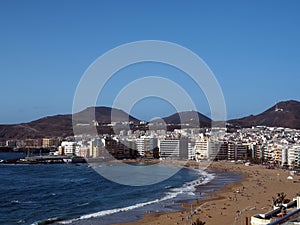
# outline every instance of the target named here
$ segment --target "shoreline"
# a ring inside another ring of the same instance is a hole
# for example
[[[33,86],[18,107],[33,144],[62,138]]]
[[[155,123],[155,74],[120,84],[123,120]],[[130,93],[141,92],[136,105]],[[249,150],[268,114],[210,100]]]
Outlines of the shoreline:
[[[200,171],[190,165],[182,168],[186,170],[191,170],[192,174],[195,174],[193,179],[183,183],[177,187],[178,186],[166,186],[164,190],[167,191],[158,199],[148,200],[154,203],[143,202],[135,204],[138,205],[144,204],[146,206],[139,206],[135,207],[135,205],[123,208],[116,208],[118,212],[107,215],[100,216],[89,214],[88,213],[86,218],[78,219],[74,219],[71,224],[112,224],[112,220],[115,224],[127,222],[136,222],[143,218],[146,215],[158,214],[163,214],[168,212],[172,212],[180,210],[184,205],[193,203],[197,198],[201,198],[205,197],[202,194],[206,192],[210,192],[209,188],[205,188],[207,184],[212,183],[209,181],[213,180],[215,174],[210,171],[204,171],[204,174],[201,169]],[[219,182],[214,182],[214,185],[219,187],[224,184]],[[226,173],[226,178],[232,180],[232,175]],[[199,190],[196,190],[196,185],[200,185],[202,189],[200,193]],[[173,160],[172,165],[176,166],[176,164]],[[133,210],[129,210],[130,207]],[[167,196],[171,196],[170,198]]]
[[[281,169],[267,167],[262,165],[253,165],[247,166],[243,164],[239,164],[225,161],[213,162],[211,164],[186,161],[164,161],[159,163],[182,166],[188,169],[200,169],[207,168],[206,172],[213,172],[218,171],[221,175],[216,177],[208,183],[198,186],[197,185],[196,198],[183,197],[180,201],[175,200],[178,207],[174,207],[172,212],[165,211],[160,208],[155,212],[155,210],[147,211],[140,211],[138,215],[131,211],[123,212],[120,220],[116,220],[114,224],[137,225],[142,224],[149,225],[190,224],[198,219],[210,225],[229,224],[238,224],[245,225],[247,219],[250,223],[251,216],[256,214],[265,213],[271,210],[273,205],[272,197],[275,197],[279,193],[283,192],[287,194],[287,199],[293,199],[300,190],[300,175],[294,175],[292,180],[286,178],[292,175],[290,171]],[[238,181],[229,180],[225,186],[223,182],[231,176],[230,174],[234,174],[240,176]],[[97,216],[92,219],[97,224],[102,224],[97,222]],[[213,183],[219,183],[218,187],[211,185]],[[226,179],[221,174],[228,174]],[[130,216],[136,218],[131,221]],[[82,220],[79,224],[86,224]],[[207,191],[201,191],[202,188]],[[93,221],[84,221],[88,223]],[[165,205],[172,207],[173,205]]]
[[[255,165],[247,166],[243,164],[237,164],[229,162],[220,161],[211,163],[208,168],[216,171],[237,174],[241,174],[241,180],[238,182],[233,182],[226,185],[222,188],[218,188],[215,192],[204,195],[209,199],[200,199],[196,200],[190,205],[184,205],[181,210],[175,212],[161,213],[145,214],[142,219],[132,222],[119,223],[113,225],[140,225],[138,224],[148,225],[165,224],[163,225],[184,224],[187,222],[196,221],[197,218],[209,225],[232,224],[235,222],[239,224],[246,224],[246,218],[250,222],[251,216],[260,213],[264,213],[270,210],[273,206],[272,197],[279,193],[283,192],[287,194],[287,198],[292,199],[300,189],[300,176],[295,175],[293,181],[287,179],[291,172],[280,169],[268,169],[264,166],[260,165]]]

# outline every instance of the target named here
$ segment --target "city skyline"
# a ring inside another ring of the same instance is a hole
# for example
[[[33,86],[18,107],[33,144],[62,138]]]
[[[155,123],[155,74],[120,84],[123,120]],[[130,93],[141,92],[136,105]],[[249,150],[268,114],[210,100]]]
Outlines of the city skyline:
[[[46,1],[42,3],[38,1],[1,1],[0,13],[2,32],[0,38],[1,48],[0,59],[1,63],[0,70],[2,80],[0,124],[26,122],[50,115],[71,113],[74,93],[81,77],[90,64],[97,58],[113,48],[125,43],[142,40],[161,40],[173,42],[189,49],[194,52],[204,60],[213,72],[223,90],[227,111],[228,119],[241,117],[259,113],[274,105],[276,101],[300,100],[298,86],[299,80],[300,32],[297,28],[300,24],[300,16],[298,12],[300,5],[298,1],[283,2],[279,1],[255,1],[244,3],[236,1],[224,2],[204,2],[192,1],[187,3],[180,1],[164,2],[154,1],[141,3],[137,1],[124,2],[108,1],[73,2],[69,1]],[[104,89],[99,98],[97,105],[111,106],[114,98],[122,88],[133,80],[146,76],[158,75],[169,79],[181,85],[194,100],[197,110],[205,115],[209,116],[209,108],[205,96],[183,72],[169,66],[149,63],[134,65],[117,72]],[[141,101],[129,113],[138,118],[148,121],[154,117],[163,117],[175,113],[175,108],[162,99],[149,98]]]

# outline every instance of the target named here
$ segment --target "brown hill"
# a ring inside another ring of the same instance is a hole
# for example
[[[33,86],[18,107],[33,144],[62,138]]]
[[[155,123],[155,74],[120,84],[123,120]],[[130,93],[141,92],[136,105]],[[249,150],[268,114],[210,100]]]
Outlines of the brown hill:
[[[0,139],[20,139],[31,138],[52,137],[56,137],[60,136],[62,137],[69,136],[73,134],[72,123],[72,119],[71,115],[57,115],[55,116],[50,116],[39,119],[28,123],[24,123],[11,125],[0,125]]]
[[[255,116],[253,115],[238,119],[227,121],[231,124],[238,126],[245,127],[260,126],[281,127],[285,127],[289,128],[300,129],[300,102],[293,100],[289,100],[291,101],[286,101],[280,102],[262,113]]]
[[[100,106],[102,107],[89,107],[86,109],[73,115],[73,120],[77,123],[91,123],[96,117],[96,120],[100,123],[104,124],[108,124],[112,122],[118,122],[131,121],[135,123],[139,122],[139,120],[135,118],[123,111],[122,110],[108,107]]]
[[[0,139],[4,140],[13,139],[39,138],[44,137],[64,137],[73,135],[72,118],[71,113],[66,115],[59,115],[46,117],[27,123],[8,125],[0,125]],[[300,129],[300,102],[291,100],[279,103],[262,113],[255,116],[248,116],[243,118],[227,121],[232,125],[244,127],[249,127],[261,125],[275,127],[286,127]],[[121,110],[115,109],[108,107],[90,107],[74,115],[75,124],[93,124],[93,114],[100,125],[120,121],[132,121],[139,124],[139,120],[133,117]],[[176,126],[179,124],[189,124],[195,127],[211,127],[211,119],[196,111],[187,111],[185,112],[176,113],[170,116],[163,118],[166,124],[172,124],[172,126]],[[105,126],[98,126],[98,132],[103,133],[111,132],[111,129]],[[112,121],[111,116],[112,112],[114,116]],[[84,127],[88,130],[90,127]]]
[[[62,115],[50,116],[39,119],[31,122],[18,124],[8,125],[0,125],[0,139],[4,140],[13,139],[39,138],[46,137],[64,137],[73,135],[72,118],[71,113],[66,115]],[[127,121],[129,120],[135,122],[140,121],[129,115],[123,111],[117,109],[113,109],[109,107],[90,107],[80,112],[74,114],[74,118],[76,119],[76,123],[85,123],[92,124],[92,113],[95,113],[96,120],[101,124],[111,123],[111,113],[113,112],[114,117],[114,121]],[[99,130],[103,130],[103,128],[99,128]]]
[[[177,124],[175,125],[182,124],[189,124],[198,127],[210,127],[211,125],[211,119],[200,113],[195,111],[186,111],[182,112],[176,113],[170,116],[163,118],[166,124]]]

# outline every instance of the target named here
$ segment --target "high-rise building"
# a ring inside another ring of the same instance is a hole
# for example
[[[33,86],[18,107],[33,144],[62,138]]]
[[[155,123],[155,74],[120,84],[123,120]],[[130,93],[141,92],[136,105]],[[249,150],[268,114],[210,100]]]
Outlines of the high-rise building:
[[[157,138],[149,137],[143,137],[136,139],[136,146],[138,153],[140,156],[144,156],[145,154],[145,152],[149,152],[151,151],[158,146],[158,143]]]
[[[160,156],[163,158],[183,159],[188,159],[188,139],[164,139],[159,141]]]
[[[248,153],[247,150],[248,150],[247,146],[242,144],[243,143],[237,142],[232,142],[228,143],[228,160],[241,160],[247,158]]]
[[[275,144],[277,145],[274,145],[273,153],[274,157],[274,162],[281,165],[282,163],[282,152],[283,146],[281,145]]]
[[[191,160],[195,160],[195,142],[193,141],[189,141],[188,144],[188,159]]]
[[[300,163],[299,159],[300,151],[300,147],[299,145],[295,145],[293,146],[288,149],[288,165],[292,166],[299,165]]]
[[[282,165],[284,165],[288,164],[288,147],[286,146],[282,148]]]
[[[209,157],[209,150],[208,152],[209,146],[209,139],[207,138],[202,138],[197,140],[196,139],[195,146],[195,159],[197,160],[201,160],[208,159]]]
[[[227,142],[217,141],[209,141],[209,158],[212,160],[223,160],[227,159],[228,155],[228,144]]]
[[[202,138],[198,140],[197,140],[195,144],[195,150],[196,160],[203,160],[208,159],[213,160],[217,159],[220,160],[227,159],[228,155],[228,144],[224,142],[210,140],[207,138]]]
[[[101,156],[102,154],[101,150],[105,149],[104,148],[104,145],[102,141],[100,140],[102,139],[95,139],[88,142],[89,149],[88,153],[88,157],[96,158]]]
[[[109,137],[104,139],[104,146],[108,153],[112,156],[117,159],[130,158],[136,158],[137,156],[134,143],[132,143],[132,140],[127,140],[129,141],[124,140],[120,140],[115,138],[111,138]],[[105,157],[108,155],[106,154],[107,155],[103,157]]]

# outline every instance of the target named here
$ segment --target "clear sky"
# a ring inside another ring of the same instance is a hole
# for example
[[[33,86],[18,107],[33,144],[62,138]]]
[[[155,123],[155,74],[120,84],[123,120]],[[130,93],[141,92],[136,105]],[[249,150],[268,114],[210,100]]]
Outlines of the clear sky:
[[[143,40],[161,40],[173,42],[188,48],[200,56],[208,65],[214,73],[223,91],[226,103],[228,119],[260,113],[278,101],[293,99],[300,100],[300,0],[280,1],[271,0],[235,1],[178,1],[174,0],[166,1],[157,0],[145,1],[116,1],[112,0],[102,1],[41,0],[31,1],[0,0],[0,74],[1,78],[0,101],[1,106],[0,117],[0,124],[26,122],[50,115],[71,113],[74,93],[81,77],[89,65],[98,57],[114,47],[129,42]],[[109,106],[120,89],[129,82],[146,75],[162,75],[179,83],[189,92],[196,104],[198,110],[209,116],[209,109],[203,93],[194,86],[192,82],[177,70],[160,65],[147,64],[126,68],[112,78],[98,104]],[[134,116],[145,120],[174,113],[174,108],[163,100],[155,99],[144,99],[135,106],[131,112]]]

